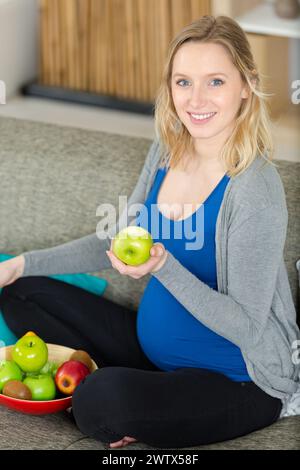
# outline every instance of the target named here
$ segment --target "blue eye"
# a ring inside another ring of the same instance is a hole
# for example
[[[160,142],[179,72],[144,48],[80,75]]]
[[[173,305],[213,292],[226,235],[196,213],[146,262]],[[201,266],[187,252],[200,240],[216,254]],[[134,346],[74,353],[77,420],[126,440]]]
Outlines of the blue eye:
[[[213,86],[213,87],[220,86],[224,84],[223,80],[219,79],[213,79],[211,83],[216,82],[218,82],[218,84]],[[181,87],[185,87],[179,84],[182,82],[188,82],[188,80],[182,79],[179,80],[175,83]]]
[[[187,82],[187,80],[182,79],[176,82],[176,84],[177,84],[180,86],[182,86],[178,84],[180,84],[180,82]]]
[[[221,86],[224,82],[222,81],[224,80],[218,79],[213,79],[212,82],[221,82]],[[220,84],[218,85],[216,86],[220,86]]]

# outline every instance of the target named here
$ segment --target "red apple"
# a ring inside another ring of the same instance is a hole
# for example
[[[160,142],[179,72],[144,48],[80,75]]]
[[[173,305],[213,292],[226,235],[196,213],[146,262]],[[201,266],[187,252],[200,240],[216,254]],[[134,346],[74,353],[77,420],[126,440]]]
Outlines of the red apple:
[[[81,362],[74,360],[70,360],[63,363],[58,369],[55,376],[55,382],[57,387],[63,394],[68,395],[72,395],[75,389],[79,384],[90,372],[87,366]]]

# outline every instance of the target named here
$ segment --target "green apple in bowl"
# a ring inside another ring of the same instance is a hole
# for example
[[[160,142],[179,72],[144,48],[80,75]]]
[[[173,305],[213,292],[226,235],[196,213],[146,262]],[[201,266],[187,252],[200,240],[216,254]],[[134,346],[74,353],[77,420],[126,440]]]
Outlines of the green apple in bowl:
[[[26,377],[31,377],[39,375],[46,375],[46,374],[50,375],[54,378],[58,369],[61,364],[61,363],[53,361],[47,361],[43,367],[39,370],[34,372],[27,372],[25,373]]]
[[[56,388],[54,380],[52,376],[47,374],[32,376],[28,376],[24,379],[23,383],[29,388],[32,394],[32,400],[43,401],[53,400],[56,395]]]
[[[8,381],[15,380],[22,381],[23,376],[22,372],[16,363],[10,360],[1,360],[0,363],[0,393],[2,392],[3,388]]]
[[[46,344],[41,338],[34,334],[26,334],[17,341],[13,349],[12,354],[12,358],[21,369],[25,372],[36,372],[40,370],[46,363],[48,359],[48,349]]]
[[[53,379],[54,378],[58,369],[61,364],[61,363],[53,361],[47,361],[45,365],[40,369],[39,374],[47,374],[52,375]]]
[[[153,240],[150,233],[142,227],[136,226],[128,226],[120,231],[113,239],[112,246],[112,250],[116,257],[126,264],[128,265],[135,266],[145,263],[150,257],[150,251],[153,244]]]

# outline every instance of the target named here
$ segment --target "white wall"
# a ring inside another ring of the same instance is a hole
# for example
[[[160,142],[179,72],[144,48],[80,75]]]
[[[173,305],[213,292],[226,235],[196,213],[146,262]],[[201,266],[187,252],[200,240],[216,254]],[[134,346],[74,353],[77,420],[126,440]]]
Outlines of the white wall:
[[[0,80],[4,81],[6,85],[6,92],[7,98],[16,94],[22,85],[37,77],[38,71],[38,0],[0,0]]]

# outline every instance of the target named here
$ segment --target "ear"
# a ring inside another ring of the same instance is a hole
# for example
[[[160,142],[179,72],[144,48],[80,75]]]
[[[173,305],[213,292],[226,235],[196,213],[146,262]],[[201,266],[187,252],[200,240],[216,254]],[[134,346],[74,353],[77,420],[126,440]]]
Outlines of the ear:
[[[243,99],[247,99],[250,95],[252,92],[247,83],[243,88],[241,94],[241,98]],[[251,82],[254,88],[256,87],[256,79],[252,79]]]
[[[241,98],[243,99],[247,99],[249,96],[251,91],[248,86],[247,84],[246,86],[244,86],[241,92]]]

